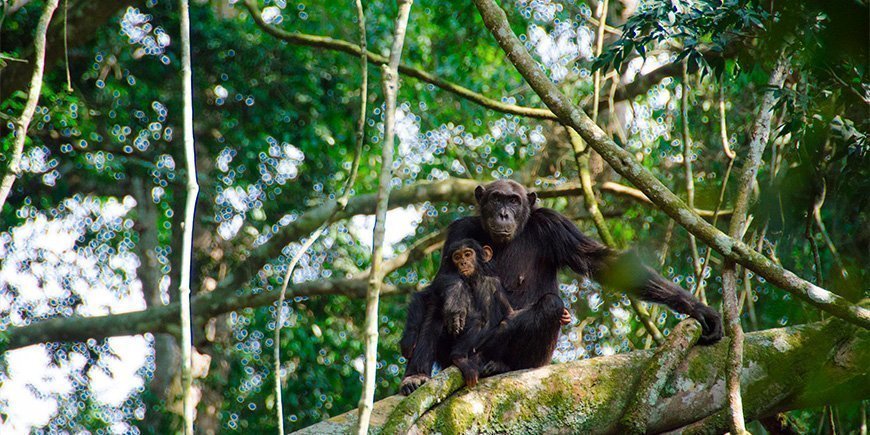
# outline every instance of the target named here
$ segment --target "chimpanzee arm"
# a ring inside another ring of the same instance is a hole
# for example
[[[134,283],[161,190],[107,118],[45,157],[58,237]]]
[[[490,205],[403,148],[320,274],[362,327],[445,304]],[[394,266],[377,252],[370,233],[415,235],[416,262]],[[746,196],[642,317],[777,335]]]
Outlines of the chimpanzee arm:
[[[560,266],[566,266],[583,275],[592,277],[609,288],[624,291],[647,301],[665,304],[675,311],[689,315],[699,321],[703,328],[701,342],[706,344],[718,341],[722,336],[721,318],[718,313],[702,303],[690,293],[679,286],[661,276],[645,265],[633,253],[621,254],[585,235],[569,220],[555,211],[543,208],[533,211],[533,218],[542,241],[550,247],[552,256]]]

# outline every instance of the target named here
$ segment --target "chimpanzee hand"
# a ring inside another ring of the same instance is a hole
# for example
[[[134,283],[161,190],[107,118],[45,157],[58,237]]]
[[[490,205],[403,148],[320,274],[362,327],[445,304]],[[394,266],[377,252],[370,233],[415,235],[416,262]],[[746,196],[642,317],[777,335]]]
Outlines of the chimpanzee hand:
[[[477,369],[473,367],[465,367],[462,371],[463,378],[467,387],[473,387],[477,385],[479,378],[479,373]]]
[[[400,388],[400,393],[405,396],[409,395],[414,391],[421,386],[430,379],[429,376],[422,374],[413,375],[407,376],[401,381]]]
[[[456,311],[454,312],[449,312],[445,313],[445,320],[446,326],[450,335],[454,336],[458,336],[464,330],[466,319],[466,311]]]
[[[492,376],[510,371],[510,367],[504,363],[500,361],[488,361],[480,368],[480,376],[487,377]]]
[[[719,313],[706,305],[699,303],[694,306],[694,311],[690,316],[699,321],[702,327],[702,333],[698,343],[704,345],[714,344],[722,338],[723,334],[722,321]]]
[[[570,313],[567,308],[564,308],[563,311],[561,318],[560,316],[560,321],[561,325],[566,325],[570,324],[572,319]]]

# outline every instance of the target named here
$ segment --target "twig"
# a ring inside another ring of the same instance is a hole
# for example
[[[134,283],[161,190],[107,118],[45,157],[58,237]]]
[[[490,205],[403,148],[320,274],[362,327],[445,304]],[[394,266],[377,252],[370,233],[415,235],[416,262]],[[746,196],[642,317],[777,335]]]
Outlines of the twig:
[[[727,128],[724,93],[724,83],[720,83],[719,90],[719,110],[721,139],[724,153],[729,159],[728,165],[723,179],[718,198],[713,214],[712,223],[714,227],[717,225],[721,207],[724,202],[724,198],[727,187],[735,160],[736,154],[730,149]],[[706,284],[705,276],[709,267],[712,251],[708,245],[702,266],[701,278],[698,283],[698,292],[705,295],[704,288]],[[754,317],[754,309],[750,314]],[[750,307],[753,302],[750,300]]]
[[[398,0],[398,9],[393,40],[389,58],[389,64],[383,68],[383,83],[385,99],[384,139],[374,228],[371,267],[366,300],[365,333],[365,358],[363,390],[359,401],[357,435],[365,435],[368,431],[374,399],[378,334],[378,300],[382,277],[380,271],[383,260],[382,254],[385,230],[385,221],[389,198],[392,172],[393,150],[395,138],[395,119],[397,92],[399,86],[398,71],[411,7],[414,0]]]
[[[398,70],[401,74],[419,79],[487,108],[500,112],[539,119],[548,119],[555,120],[556,116],[547,109],[533,108],[504,103],[498,100],[487,97],[460,85],[443,79],[424,70],[405,65],[399,65]],[[245,4],[256,24],[266,32],[274,37],[296,45],[301,45],[328,49],[355,55],[360,54],[360,47],[347,41],[326,37],[289,32],[266,23],[257,6],[256,0],[245,0]],[[369,62],[380,65],[385,65],[390,61],[386,57],[370,52],[366,55]]]
[[[64,50],[65,64],[66,74],[67,92],[73,93],[73,91],[71,83],[71,79],[69,63],[68,31],[67,19],[68,13],[68,0],[64,0],[64,24],[63,22],[64,30],[63,38],[64,42]]]
[[[813,204],[812,215],[816,225],[827,247],[835,261],[842,277],[846,278],[848,275],[846,268],[838,251],[827,231],[821,215],[821,210],[824,204],[826,196],[826,180],[824,177],[820,177],[821,181],[821,188]]]
[[[688,119],[688,95],[689,91],[688,82],[688,64],[685,59],[682,64],[681,120],[682,124],[683,160],[684,160],[685,180],[687,196],[687,204],[689,208],[694,209],[694,203],[695,195],[693,170],[691,161],[692,153],[692,142],[690,134]],[[702,303],[707,304],[706,293],[700,283],[703,279],[704,272],[701,262],[696,240],[693,234],[689,233],[688,237],[693,264],[693,269],[696,281],[695,286],[695,293]],[[707,252],[711,251],[708,247]]]
[[[45,8],[37,24],[34,42],[34,68],[28,93],[28,97],[21,115],[17,120],[14,141],[8,171],[0,183],[0,208],[1,210],[17,177],[21,171],[20,164],[29,125],[33,117],[39,98],[42,86],[45,62],[46,42],[46,34],[53,13],[58,5],[58,0],[47,0]]]
[[[182,263],[180,274],[180,284],[179,293],[181,324],[182,381],[185,435],[193,435],[194,423],[194,406],[191,394],[192,375],[191,371],[193,346],[192,340],[190,295],[191,291],[191,273],[195,211],[199,187],[197,181],[193,128],[193,112],[192,73],[190,35],[189,0],[179,0],[180,9],[182,81],[183,101],[183,129],[187,177],[185,215],[183,234]]]
[[[598,18],[599,22],[597,32],[595,56],[600,56],[603,49],[603,41],[608,9],[609,0],[604,0],[598,4],[599,10]],[[593,76],[593,105],[592,118],[593,122],[597,122],[598,117],[601,82],[601,69],[596,69]]]

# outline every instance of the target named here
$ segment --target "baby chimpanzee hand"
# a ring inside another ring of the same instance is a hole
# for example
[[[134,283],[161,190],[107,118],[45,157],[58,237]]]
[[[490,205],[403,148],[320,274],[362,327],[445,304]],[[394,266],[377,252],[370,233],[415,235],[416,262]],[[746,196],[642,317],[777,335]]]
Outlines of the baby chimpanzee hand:
[[[458,311],[456,312],[449,312],[445,314],[446,319],[445,320],[446,326],[450,335],[457,336],[462,333],[465,327],[466,317],[466,312],[462,311]]]

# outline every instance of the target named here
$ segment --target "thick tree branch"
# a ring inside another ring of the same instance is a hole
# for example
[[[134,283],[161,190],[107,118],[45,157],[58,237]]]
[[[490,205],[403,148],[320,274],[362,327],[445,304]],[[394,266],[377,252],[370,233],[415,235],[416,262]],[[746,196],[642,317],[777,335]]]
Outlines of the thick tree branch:
[[[178,315],[180,308],[178,303],[170,304],[135,312],[88,317],[65,317],[39,321],[26,326],[10,328],[0,334],[6,338],[8,345],[0,351],[11,350],[37,344],[51,342],[74,342],[118,336],[135,335],[147,333],[163,333],[180,334]],[[278,292],[263,292],[252,295],[215,291],[196,296],[191,299],[194,324],[202,324],[207,320],[220,314],[250,307],[257,307],[273,304],[278,296]],[[333,279],[331,280],[313,281],[291,286],[289,290],[292,296],[314,296],[343,295],[360,299],[365,296],[366,279]],[[411,285],[396,286],[388,285],[382,291],[382,295],[395,295],[409,293],[416,288]]]
[[[640,378],[633,397],[629,402],[619,424],[621,431],[644,434],[653,415],[653,410],[661,398],[668,394],[664,390],[666,385],[672,378],[676,370],[685,360],[688,353],[697,342],[701,334],[700,324],[695,319],[685,319],[675,327],[664,344],[657,348]]]
[[[559,116],[562,123],[575,129],[615,170],[634,184],[660,208],[690,232],[727,258],[747,267],[773,284],[814,306],[865,328],[870,328],[870,310],[856,305],[839,296],[802,279],[793,273],[777,265],[742,242],[728,236],[702,219],[651,173],[636,161],[633,155],[620,147],[579,108],[573,105],[556,87],[541,69],[512,30],[502,9],[491,0],[474,0],[486,25],[504,51],[511,62],[550,109]]]
[[[620,418],[641,376],[654,354],[650,351],[635,351],[629,353],[553,365],[534,370],[518,371],[482,380],[475,388],[461,390],[421,416],[411,431],[415,433],[525,433],[529,432],[614,433]],[[746,338],[746,359],[742,376],[746,414],[749,419],[762,418],[782,411],[870,398],[870,331],[856,328],[841,321],[834,321],[749,333]],[[715,345],[693,348],[657,401],[646,427],[647,433],[659,433],[680,428],[714,414],[727,406],[723,381],[728,343],[723,341]],[[344,433],[355,424],[355,416],[350,412],[304,429],[299,434]],[[382,427],[391,411],[401,403],[403,407],[414,409],[413,404],[403,404],[410,399],[393,396],[376,403],[372,429]]]

